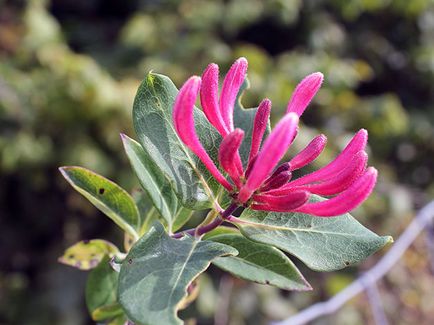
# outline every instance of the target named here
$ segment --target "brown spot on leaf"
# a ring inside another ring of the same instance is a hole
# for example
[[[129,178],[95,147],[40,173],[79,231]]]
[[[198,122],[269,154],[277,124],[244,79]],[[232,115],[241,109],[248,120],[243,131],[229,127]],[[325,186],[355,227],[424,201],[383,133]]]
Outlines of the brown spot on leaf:
[[[104,188],[100,188],[99,190],[99,194],[104,194],[105,190]]]
[[[128,264],[132,264],[132,262],[133,262],[131,258],[129,259],[128,260]]]

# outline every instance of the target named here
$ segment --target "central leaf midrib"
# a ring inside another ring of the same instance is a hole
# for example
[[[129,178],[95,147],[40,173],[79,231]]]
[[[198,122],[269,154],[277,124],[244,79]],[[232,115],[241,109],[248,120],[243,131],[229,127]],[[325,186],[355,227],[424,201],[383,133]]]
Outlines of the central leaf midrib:
[[[265,270],[277,275],[286,279],[288,279],[286,276],[273,270],[261,265],[257,264],[254,263],[246,259],[244,259],[238,256],[228,256],[228,258],[233,258],[237,260],[240,260],[245,263],[262,270]],[[278,264],[281,265],[285,265],[283,262],[282,264]],[[277,264],[272,264],[275,265],[279,265]],[[226,257],[222,257],[220,258],[224,258]]]
[[[197,241],[193,241],[191,248],[181,268],[173,286],[170,293],[169,298],[169,306],[172,302],[173,295],[177,286],[186,267],[188,263],[192,256],[195,249],[198,244],[198,242]]]
[[[249,227],[254,229],[257,228],[268,228],[276,230],[288,231],[295,232],[309,232],[323,234],[333,235],[346,236],[361,237],[361,238],[365,237],[364,235],[360,235],[352,233],[339,233],[327,231],[322,231],[310,229],[296,228],[281,226],[272,225],[259,223],[248,221],[250,223],[243,226],[241,227],[243,228],[247,228]]]

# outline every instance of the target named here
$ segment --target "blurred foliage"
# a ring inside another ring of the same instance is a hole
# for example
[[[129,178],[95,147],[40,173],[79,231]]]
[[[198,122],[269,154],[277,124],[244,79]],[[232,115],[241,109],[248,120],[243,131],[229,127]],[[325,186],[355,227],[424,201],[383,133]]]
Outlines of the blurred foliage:
[[[123,153],[118,135],[122,131],[132,136],[131,110],[133,97],[142,77],[150,70],[168,75],[180,86],[188,76],[200,73],[209,62],[216,62],[224,72],[238,55],[248,57],[251,88],[244,98],[245,106],[255,106],[265,95],[272,100],[274,117],[281,115],[296,83],[308,73],[318,70],[326,75],[324,86],[303,118],[304,125],[297,146],[303,146],[318,130],[329,137],[328,150],[318,162],[319,166],[335,154],[358,128],[365,127],[370,133],[370,163],[380,169],[380,178],[376,193],[354,214],[381,233],[398,234],[418,207],[434,196],[433,170],[434,160],[434,7],[432,0],[267,0],[222,0],[212,1],[190,0],[0,0],[0,226],[0,324],[88,324],[83,299],[84,275],[56,264],[56,258],[65,247],[80,239],[110,235],[114,242],[122,240],[110,224],[68,187],[58,174],[57,167],[64,164],[85,166],[117,181],[126,188],[137,186]],[[213,278],[203,277],[198,301],[184,312],[188,315],[200,314],[199,324],[211,324],[216,311],[218,318],[225,314],[225,303],[217,294],[228,295],[233,303],[227,316],[232,324],[264,324],[267,320],[282,318],[315,301],[332,295],[354,277],[356,270],[318,276],[312,293],[282,293],[272,289],[221,276],[219,270],[213,269]],[[384,283],[385,303],[396,307],[387,310],[392,324],[434,323],[432,290],[427,290],[432,280],[426,267],[419,267],[426,257],[414,249]],[[338,313],[337,323],[365,324],[372,319],[363,297]],[[406,317],[392,314],[399,308]],[[417,283],[407,282],[409,278],[421,280]]]

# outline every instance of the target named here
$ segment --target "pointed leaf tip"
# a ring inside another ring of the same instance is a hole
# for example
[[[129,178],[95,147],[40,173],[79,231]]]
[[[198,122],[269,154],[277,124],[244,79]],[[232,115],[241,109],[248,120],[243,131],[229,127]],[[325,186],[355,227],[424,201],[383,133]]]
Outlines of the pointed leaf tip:
[[[137,231],[139,227],[139,213],[133,199],[125,190],[115,183],[108,179],[83,167],[69,166],[59,168],[61,173],[74,189],[87,198],[90,202],[111,219],[121,228],[132,236],[134,240],[138,239],[138,235]]]

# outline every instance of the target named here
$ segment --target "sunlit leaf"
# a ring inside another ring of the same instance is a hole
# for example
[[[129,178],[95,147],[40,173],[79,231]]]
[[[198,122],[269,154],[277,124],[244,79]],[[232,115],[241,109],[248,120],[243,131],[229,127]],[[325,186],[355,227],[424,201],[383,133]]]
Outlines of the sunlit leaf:
[[[121,267],[119,282],[119,300],[129,318],[134,322],[141,324],[182,324],[182,322],[176,315],[179,305],[187,295],[187,288],[192,281],[207,268],[213,259],[220,256],[237,254],[236,249],[226,245],[210,241],[197,240],[187,235],[181,239],[173,239],[168,236],[161,224],[155,223],[148,233],[139,240],[132,248]]]
[[[243,234],[251,240],[274,246],[295,256],[304,262],[309,268],[320,271],[330,271],[340,269],[360,262],[384,246],[392,240],[390,236],[379,236],[363,226],[348,213],[340,216],[329,218],[320,217],[299,213],[292,213],[262,212],[246,209],[240,218],[250,223],[237,224]],[[321,200],[318,196],[312,200]]]
[[[211,206],[219,186],[200,161],[183,143],[177,135],[173,125],[172,118],[173,104],[178,91],[170,79],[166,76],[149,73],[143,81],[139,88],[134,102],[133,115],[134,125],[139,141],[145,152],[142,156],[146,157],[146,161],[152,159],[153,165],[146,164],[147,168],[159,168],[172,186],[185,207],[192,209],[203,209]],[[194,113],[197,133],[209,155],[216,161],[218,146],[221,140],[220,136],[206,119],[202,111],[195,108]]]
[[[138,237],[137,231],[140,227],[140,220],[138,210],[133,199],[128,193],[115,183],[85,168],[68,166],[70,167],[61,167],[60,170],[65,179],[81,194],[100,210],[110,218],[121,228],[128,233],[134,238]]]

